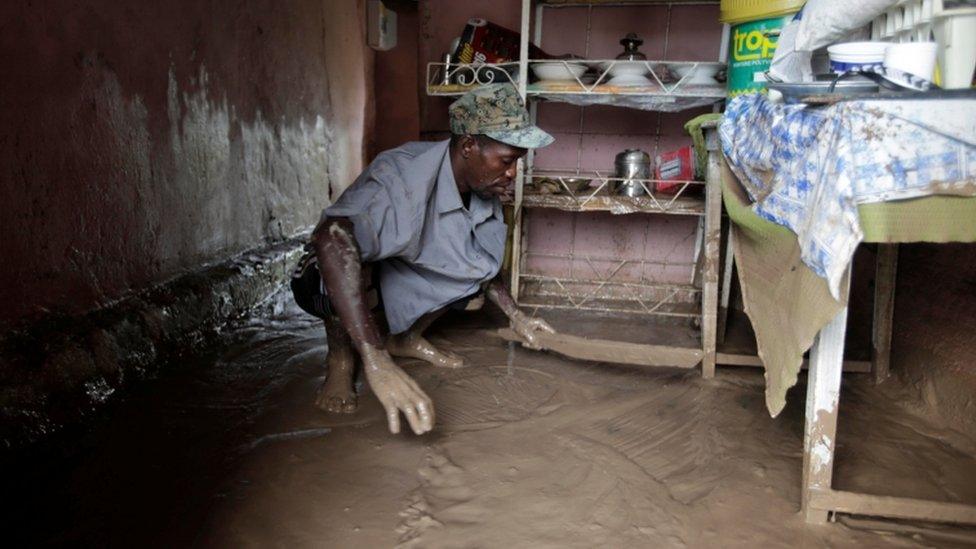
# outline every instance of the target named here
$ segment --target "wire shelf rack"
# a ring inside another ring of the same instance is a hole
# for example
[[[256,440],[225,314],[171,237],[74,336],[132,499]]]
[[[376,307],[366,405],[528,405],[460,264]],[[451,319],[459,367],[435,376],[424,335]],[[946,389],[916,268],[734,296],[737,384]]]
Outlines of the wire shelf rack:
[[[529,66],[543,66],[563,69],[565,78],[557,80],[539,80],[527,86],[526,93],[539,98],[578,105],[606,104],[646,110],[677,111],[714,104],[726,97],[725,86],[712,77],[724,68],[723,63],[643,60],[639,61],[607,60],[550,59],[529,61]],[[460,95],[477,86],[507,81],[517,86],[519,62],[496,64],[450,64],[442,62],[432,62],[427,65],[427,94],[446,96]],[[585,66],[587,72],[579,73]]]
[[[648,276],[648,271],[660,273],[677,268],[695,270],[698,266],[695,262],[658,261],[647,259],[608,257],[574,253],[544,253],[525,250],[521,257],[526,269],[521,275],[522,288],[520,304],[533,307],[555,309],[573,309],[584,311],[682,317],[697,317],[700,313],[699,307],[701,288],[691,283],[679,283],[657,280]],[[556,262],[562,265],[561,274],[545,273],[529,267],[536,261]]]
[[[663,213],[693,215],[704,215],[704,200],[701,196],[705,183],[701,181],[620,178],[601,170],[566,171],[552,170],[539,171],[527,174],[522,200],[522,207],[546,207],[569,211],[606,211],[616,214],[645,213]],[[625,196],[617,192],[619,186],[625,181],[635,183],[643,193],[639,196]],[[662,192],[662,188],[669,188],[669,192]],[[581,186],[580,181],[588,182]]]
[[[502,63],[473,63],[469,64],[436,62],[428,63],[426,80],[427,94],[433,96],[459,96],[476,87],[496,83],[510,83],[517,86],[517,76],[519,69],[519,61]]]

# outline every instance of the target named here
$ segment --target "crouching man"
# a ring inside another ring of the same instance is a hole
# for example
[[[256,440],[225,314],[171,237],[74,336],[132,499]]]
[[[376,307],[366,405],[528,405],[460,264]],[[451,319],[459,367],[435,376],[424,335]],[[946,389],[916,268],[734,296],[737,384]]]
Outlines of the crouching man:
[[[316,403],[329,412],[350,413],[357,407],[353,383],[357,353],[368,384],[384,407],[390,432],[399,433],[401,412],[415,433],[421,434],[433,429],[434,404],[409,375],[393,362],[392,356],[419,358],[441,367],[460,368],[464,359],[446,350],[438,349],[423,337],[424,330],[447,309],[462,309],[482,292],[509,317],[513,329],[531,345],[536,342],[536,330],[553,331],[543,320],[528,317],[517,309],[506,287],[496,278],[502,263],[507,232],[500,200],[512,198],[517,160],[531,148],[543,147],[554,141],[551,135],[530,124],[528,114],[513,85],[501,84],[474,89],[450,105],[451,140],[436,142],[415,142],[381,153],[333,205],[325,209],[291,285],[297,302],[304,310],[324,320],[328,343],[327,376]],[[370,310],[381,301],[390,333],[384,336]]]

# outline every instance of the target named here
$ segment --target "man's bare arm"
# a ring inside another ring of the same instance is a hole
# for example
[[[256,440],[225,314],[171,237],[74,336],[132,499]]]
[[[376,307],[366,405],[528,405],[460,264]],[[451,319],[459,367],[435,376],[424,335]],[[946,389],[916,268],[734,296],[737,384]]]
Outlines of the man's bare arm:
[[[359,247],[353,234],[353,224],[346,218],[328,218],[318,226],[312,236],[320,271],[332,304],[340,320],[360,354],[369,384],[386,411],[390,432],[397,433],[400,428],[399,412],[403,412],[415,434],[421,434],[431,430],[434,423],[434,412],[432,403],[428,397],[406,373],[394,363],[384,346],[383,340],[367,305]]]

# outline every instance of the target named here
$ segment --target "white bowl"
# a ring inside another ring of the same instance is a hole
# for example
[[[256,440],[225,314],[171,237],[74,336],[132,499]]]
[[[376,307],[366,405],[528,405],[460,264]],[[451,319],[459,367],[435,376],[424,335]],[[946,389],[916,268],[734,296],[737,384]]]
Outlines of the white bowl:
[[[642,61],[636,61],[622,60],[614,62],[607,61],[600,63],[600,72],[606,71],[608,67],[610,67],[608,75],[612,77],[627,75],[643,76],[649,73],[646,62]]]
[[[669,65],[669,69],[680,79],[685,78],[683,83],[688,84],[712,84],[716,83],[714,77],[721,68],[715,65],[702,65],[684,64],[682,65]],[[690,73],[690,76],[684,77]]]
[[[587,67],[585,64],[566,61],[549,61],[534,63],[531,66],[533,72],[540,80],[551,81],[574,81],[587,71]]]
[[[653,81],[642,75],[628,74],[624,74],[613,77],[606,84],[617,86],[628,87],[647,87],[653,85]]]

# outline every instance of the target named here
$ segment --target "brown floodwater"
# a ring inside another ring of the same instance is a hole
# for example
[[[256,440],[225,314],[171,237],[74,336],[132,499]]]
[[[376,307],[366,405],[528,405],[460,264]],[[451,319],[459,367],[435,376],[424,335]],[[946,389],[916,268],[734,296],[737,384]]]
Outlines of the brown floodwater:
[[[976,540],[972,529],[854,520],[810,528],[798,516],[804,386],[792,390],[785,413],[773,420],[764,409],[762,374],[758,370],[721,369],[716,380],[704,381],[696,373],[590,363],[509,347],[492,332],[503,323],[496,313],[468,313],[444,319],[433,330],[432,340],[465,356],[468,368],[442,371],[413,360],[401,362],[435,401],[438,424],[428,436],[389,435],[379,404],[366,392],[355,415],[329,415],[313,407],[315,392],[322,380],[325,345],[321,324],[282,302],[224,330],[217,344],[116,396],[90,420],[34,447],[2,458],[4,507],[0,521],[7,546],[61,545],[80,546],[537,547],[879,547],[964,546]],[[976,503],[976,460],[950,437],[902,409],[894,398],[855,375],[844,382],[835,485],[852,490]]]

